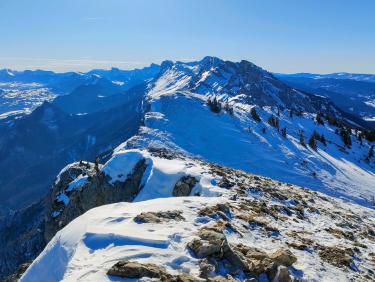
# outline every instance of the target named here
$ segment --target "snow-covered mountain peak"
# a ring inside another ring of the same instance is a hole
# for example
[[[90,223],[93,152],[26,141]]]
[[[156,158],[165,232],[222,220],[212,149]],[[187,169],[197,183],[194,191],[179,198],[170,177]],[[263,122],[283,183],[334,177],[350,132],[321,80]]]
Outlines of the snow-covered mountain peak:
[[[159,75],[149,84],[149,91],[148,95],[150,99],[154,99],[164,95],[169,95],[179,92],[189,93],[196,95],[222,96],[228,98],[242,96],[244,101],[249,104],[256,104],[260,106],[269,106],[293,109],[297,111],[318,112],[324,111],[335,115],[339,114],[337,110],[331,102],[323,97],[319,97],[311,94],[303,93],[288,86],[273,76],[272,74],[248,61],[234,62],[226,61],[213,57],[205,57],[201,61],[189,62],[191,63],[166,61],[162,63]]]

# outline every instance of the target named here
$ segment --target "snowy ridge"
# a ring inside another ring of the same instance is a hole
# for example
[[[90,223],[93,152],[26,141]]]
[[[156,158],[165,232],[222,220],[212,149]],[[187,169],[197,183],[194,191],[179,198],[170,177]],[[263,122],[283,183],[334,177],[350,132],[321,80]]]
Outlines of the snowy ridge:
[[[277,79],[270,73],[255,65],[247,61],[236,62],[224,61],[215,57],[206,57],[199,61],[187,63],[166,61],[162,63],[160,73],[149,85],[148,99],[152,99],[160,97],[161,95],[172,94],[180,91],[204,95],[214,95],[226,97],[232,97],[240,95],[244,95],[247,103],[254,104],[261,106],[275,106],[283,108],[291,108],[298,111],[306,111],[315,112],[322,111],[340,116],[340,114],[332,103],[325,98],[310,94],[303,93],[286,85]]]
[[[295,115],[290,118],[288,110],[281,110],[278,117],[276,108],[266,107],[262,108],[256,107],[262,122],[255,122],[250,115],[250,110],[254,105],[244,103],[240,96],[231,97],[228,101],[234,111],[233,115],[223,111],[217,114],[212,112],[206,104],[207,96],[185,92],[178,92],[156,97],[152,96],[150,112],[145,115],[145,127],[141,129],[140,134],[130,139],[124,146],[128,148],[161,147],[176,150],[227,166],[266,176],[283,181],[307,187],[333,196],[340,197],[368,206],[372,205],[370,201],[374,195],[375,171],[374,160],[364,161],[371,145],[365,141],[361,143],[353,136],[351,149],[345,146],[340,136],[335,133],[336,127],[329,125],[326,121],[323,126],[316,123],[316,114],[307,113],[302,116]],[[299,143],[300,131],[304,132],[306,145],[314,130],[318,133],[324,135],[328,145],[324,145],[319,142],[317,152],[308,146],[304,147]],[[278,118],[280,123],[280,129],[286,128],[286,137],[283,137],[279,131],[268,124],[268,119],[273,115]]]
[[[282,83],[271,74],[249,62],[234,63],[207,56],[202,61],[189,63],[165,61],[161,66],[159,73],[146,87],[143,125],[137,134],[116,148],[106,164],[76,163],[67,167],[60,173],[51,195],[53,209],[46,224],[50,238],[59,230],[44,250],[26,271],[21,280],[27,282],[37,281],[41,276],[47,281],[151,281],[233,281],[324,281],[370,281],[374,280],[375,226],[375,211],[373,207],[375,172],[374,156],[370,156],[372,145],[353,130],[339,127],[331,118],[341,119],[341,112],[327,99],[296,90]],[[76,176],[65,175],[72,170],[77,172]],[[124,202],[107,205],[120,200]]]
[[[107,271],[118,261],[125,259],[142,263],[153,263],[165,267],[170,274],[187,273],[197,279],[202,273],[201,261],[188,246],[203,228],[218,227],[227,222],[222,232],[232,248],[241,245],[259,248],[269,254],[283,248],[291,249],[297,260],[289,270],[292,276],[307,281],[347,281],[361,277],[365,279],[372,267],[371,252],[375,251],[371,230],[374,226],[375,211],[350,204],[296,187],[267,179],[220,167],[204,162],[173,154],[162,157],[163,154],[129,150],[116,155],[126,158],[133,158],[135,153],[140,154],[148,160],[149,172],[145,174],[144,187],[133,203],[118,203],[95,208],[74,220],[56,235],[23,276],[22,281],[39,281],[40,276],[46,281],[113,281],[114,277],[107,275]],[[174,185],[181,176],[187,174],[194,175],[199,179],[191,194],[201,196],[179,197],[171,197]],[[143,213],[169,212],[178,211],[182,217],[171,219],[160,217],[161,222],[138,222],[135,218]],[[342,261],[326,254],[334,249],[352,251],[354,246],[358,246],[354,253]],[[229,269],[219,268],[215,275],[230,276],[242,281],[249,275],[239,271],[234,273]],[[119,167],[112,158],[104,167]],[[268,277],[263,274],[258,278],[262,281]],[[150,281],[145,278],[139,281]]]

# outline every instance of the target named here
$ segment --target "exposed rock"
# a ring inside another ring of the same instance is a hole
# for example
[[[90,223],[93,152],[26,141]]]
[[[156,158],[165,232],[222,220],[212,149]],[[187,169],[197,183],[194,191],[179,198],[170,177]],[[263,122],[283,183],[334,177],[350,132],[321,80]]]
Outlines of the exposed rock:
[[[216,275],[215,274],[215,266],[206,258],[202,260],[201,261],[199,265],[200,271],[200,277],[207,279],[206,278]]]
[[[278,265],[282,265],[288,267],[290,266],[297,261],[297,259],[296,257],[290,250],[286,249],[280,249],[270,255],[270,258]]]
[[[111,183],[110,178],[100,171],[96,171],[94,164],[88,163],[76,163],[60,174],[59,179],[53,188],[50,197],[48,211],[46,216],[45,231],[44,235],[47,242],[53,237],[55,233],[66,225],[75,218],[92,208],[102,205],[119,202],[128,201],[132,201],[138,193],[140,189],[142,177],[146,169],[146,162],[142,158],[135,166],[124,182],[118,181]],[[87,181],[81,186],[71,191],[67,188],[70,182],[79,175],[83,175],[87,176]],[[69,198],[68,203],[63,203],[60,201],[56,201],[56,196],[62,194]]]
[[[227,178],[226,177],[222,177],[222,179],[218,182],[218,186],[222,188],[229,189],[235,186],[235,183],[231,181]]]
[[[182,273],[177,275],[172,275],[167,272],[165,268],[151,263],[141,263],[134,261],[119,261],[108,270],[107,274],[124,278],[136,279],[140,279],[145,277],[149,278],[158,279],[157,281],[168,282],[197,282],[202,281],[186,273]]]
[[[188,244],[188,246],[194,253],[198,258],[204,258],[213,256],[216,257],[223,257],[223,255],[229,248],[229,246],[225,236],[221,231],[215,228],[204,227],[199,230],[198,235],[201,239],[195,239]]]
[[[237,282],[237,280],[232,277],[233,276],[227,275],[227,277],[221,276],[216,276],[212,278],[209,278],[208,281],[211,282]]]
[[[188,274],[184,273],[183,273],[181,274],[180,274],[174,277],[169,281],[174,282],[200,282],[203,280],[199,279],[198,279]]]
[[[177,211],[173,211],[153,212],[145,212],[138,215],[134,218],[134,221],[138,223],[158,223],[165,222],[173,220],[177,221],[181,221],[185,220],[183,216],[182,215],[182,211],[181,211],[175,210]]]
[[[218,228],[218,223],[216,226],[212,227],[205,226],[199,230],[198,235],[200,239],[195,239],[188,244],[188,246],[197,257],[206,259],[200,264],[201,276],[202,277],[206,278],[213,275],[218,268],[214,265],[219,261],[225,260],[230,263],[230,269],[243,271],[251,276],[257,276],[263,273],[267,274],[271,281],[277,274],[279,266],[283,266],[288,267],[295,263],[297,259],[288,249],[281,249],[269,255],[265,252],[259,249],[246,246],[242,244],[232,245],[228,244],[226,237],[223,233],[223,229]]]
[[[117,276],[125,278],[129,278],[138,279],[143,277],[156,278],[162,278],[166,273],[165,268],[149,263],[144,263],[144,264],[136,262],[130,261],[119,261],[108,270],[107,274],[110,275]]]
[[[172,192],[173,196],[178,197],[185,196],[189,196],[193,188],[198,181],[195,177],[188,175],[187,176],[183,176],[175,185]]]
[[[240,269],[246,272],[256,276],[262,273],[269,272],[274,267],[273,262],[269,259],[267,254],[259,249],[246,246],[242,244],[237,244],[239,245],[232,246],[231,251],[227,255],[228,260],[238,269]]]
[[[19,281],[19,280],[24,272],[25,272],[30,265],[32,263],[24,263],[20,265],[15,273],[9,276],[4,279],[4,282],[15,282]]]
[[[312,240],[308,238],[302,236],[304,232],[300,231],[300,232],[293,231],[289,231],[285,234],[288,235],[288,236],[293,238],[298,242],[287,242],[287,245],[293,248],[300,250],[305,250],[306,248],[313,247],[315,244],[316,243]]]
[[[344,238],[348,240],[354,241],[355,239],[355,238],[352,232],[348,231],[344,231],[334,228],[330,227],[325,229],[327,232],[333,235],[338,238]]]
[[[278,269],[277,273],[274,279],[273,278],[273,282],[291,282],[294,280],[291,277],[287,267],[283,266],[279,266]]]
[[[204,208],[199,211],[199,215],[202,216],[208,216],[214,218],[220,218],[226,221],[228,221],[230,216],[231,216],[231,212],[230,207],[228,203],[219,203],[213,206],[209,206]]]
[[[333,247],[319,246],[320,251],[318,253],[322,260],[327,262],[337,267],[351,267],[352,261],[353,251],[349,249],[342,249],[338,247]]]
[[[168,150],[165,148],[163,148],[149,147],[148,150],[151,154],[153,156],[170,160],[177,159],[184,159],[185,156],[180,152],[169,150]]]

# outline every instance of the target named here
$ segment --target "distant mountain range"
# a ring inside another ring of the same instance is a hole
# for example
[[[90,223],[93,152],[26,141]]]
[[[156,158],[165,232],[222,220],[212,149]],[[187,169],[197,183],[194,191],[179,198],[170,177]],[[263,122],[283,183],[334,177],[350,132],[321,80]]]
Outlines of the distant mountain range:
[[[375,75],[341,73],[322,75],[302,73],[295,74],[275,74],[278,78],[293,87],[306,91],[318,94],[328,98],[336,104],[341,109],[346,112],[356,116],[366,121],[373,129],[375,126]]]
[[[277,73],[274,75],[278,76],[299,77],[317,79],[335,79],[352,80],[366,82],[370,82],[374,83],[375,81],[375,74],[365,74],[351,73],[342,72],[338,73],[324,74],[302,73],[288,74]]]

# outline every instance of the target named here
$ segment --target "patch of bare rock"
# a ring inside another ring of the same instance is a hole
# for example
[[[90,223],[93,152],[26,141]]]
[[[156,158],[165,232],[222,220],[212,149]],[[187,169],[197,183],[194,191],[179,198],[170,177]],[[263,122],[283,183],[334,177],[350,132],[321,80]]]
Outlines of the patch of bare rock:
[[[134,218],[134,221],[138,223],[158,223],[167,222],[172,220],[177,221],[184,221],[185,219],[182,215],[182,211],[174,210],[176,211],[170,211],[150,212],[144,212],[138,215]]]
[[[183,273],[176,275],[172,275],[168,273],[164,267],[155,264],[149,263],[141,263],[134,261],[119,261],[108,270],[107,274],[109,275],[132,279],[149,278],[154,278],[158,281],[167,282],[189,282],[202,281],[189,275],[190,274]]]
[[[198,181],[195,177],[188,175],[187,176],[183,176],[175,185],[173,189],[172,195],[175,197],[189,196],[193,188]]]
[[[188,243],[188,247],[197,258],[203,259],[200,265],[200,277],[206,279],[211,277],[217,275],[224,266],[232,274],[243,272],[246,277],[256,279],[260,274],[265,273],[270,281],[276,280],[282,282],[287,281],[291,281],[291,276],[282,268],[287,268],[293,265],[297,260],[294,254],[288,249],[280,249],[273,253],[269,254],[260,249],[247,246],[240,244],[233,245],[229,244],[221,226],[217,225],[212,227],[205,226],[200,229],[197,234],[198,238],[194,239]]]

